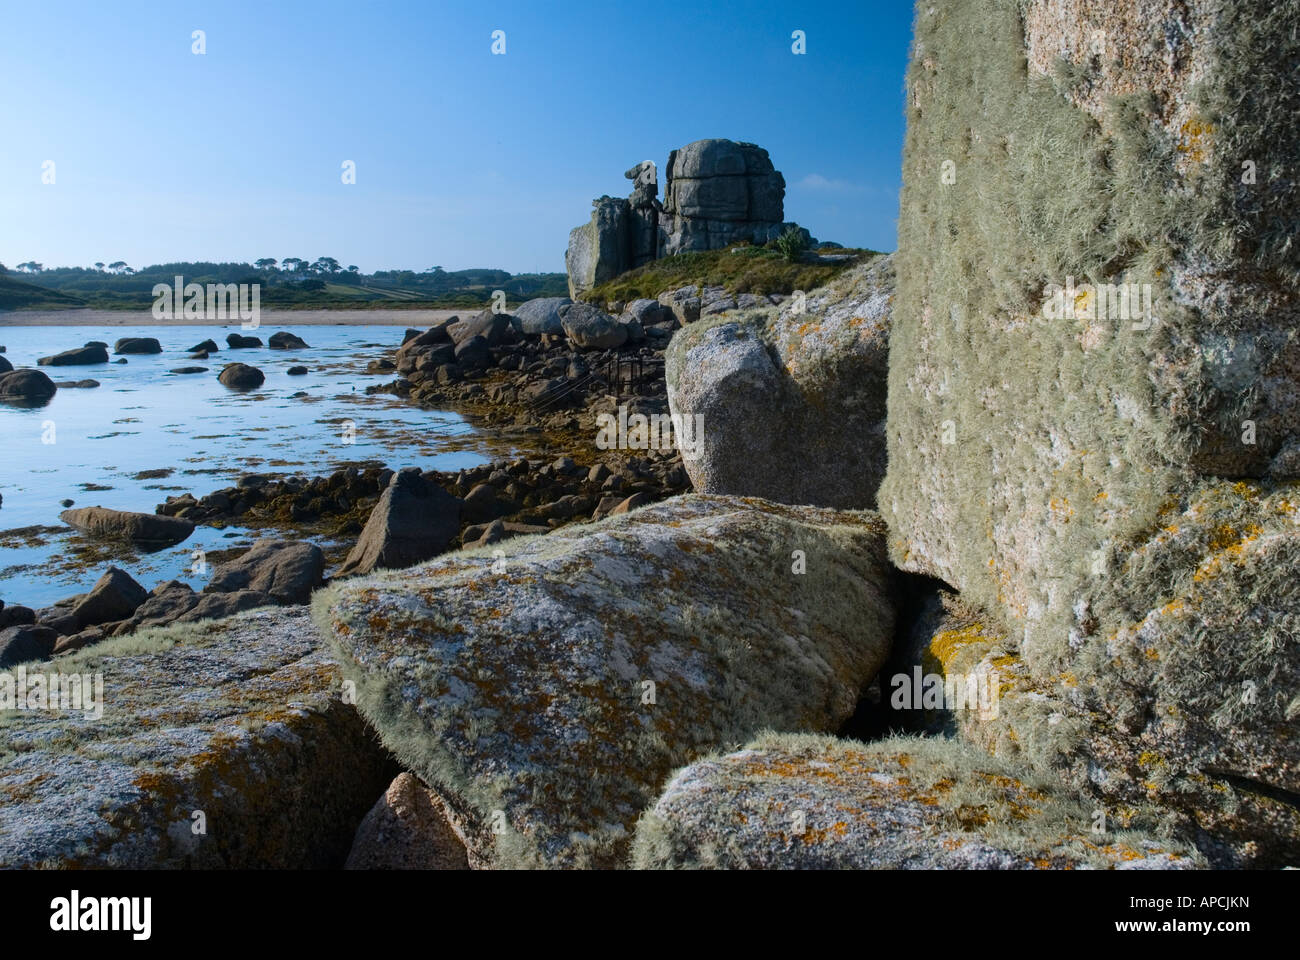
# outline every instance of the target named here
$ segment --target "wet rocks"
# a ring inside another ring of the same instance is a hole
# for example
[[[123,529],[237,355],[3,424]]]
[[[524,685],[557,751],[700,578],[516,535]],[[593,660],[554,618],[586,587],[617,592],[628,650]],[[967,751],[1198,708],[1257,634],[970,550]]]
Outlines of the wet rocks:
[[[257,337],[231,333],[226,338],[229,349],[241,349],[258,348],[263,346],[263,341]]]
[[[282,350],[293,349],[309,349],[309,345],[296,335],[282,330],[271,335],[268,341],[269,348]]]
[[[446,550],[460,529],[460,502],[435,483],[423,477],[418,469],[408,468],[396,472],[373,510],[357,543],[338,572],[339,576],[370,572],[377,569],[402,569],[430,558]]]
[[[160,549],[183,541],[193,533],[194,523],[182,518],[115,510],[98,506],[66,510],[60,513],[60,519],[87,535],[101,539],[122,540],[146,549]]]
[[[0,401],[19,405],[44,403],[54,396],[57,388],[53,381],[41,371],[28,368],[21,368],[0,374]]]
[[[64,351],[51,356],[43,357],[38,360],[38,366],[55,366],[88,365],[108,362],[109,356],[104,346],[96,344]]]
[[[162,352],[162,348],[157,338],[131,337],[117,339],[114,345],[114,355],[137,355],[158,354]]]
[[[215,341],[211,339],[205,339],[205,340],[189,348],[186,352],[193,353],[214,353],[219,351],[219,347]]]
[[[260,369],[241,363],[233,363],[225,365],[218,378],[222,384],[233,389],[242,390],[254,389],[261,386],[265,380],[265,376]]]

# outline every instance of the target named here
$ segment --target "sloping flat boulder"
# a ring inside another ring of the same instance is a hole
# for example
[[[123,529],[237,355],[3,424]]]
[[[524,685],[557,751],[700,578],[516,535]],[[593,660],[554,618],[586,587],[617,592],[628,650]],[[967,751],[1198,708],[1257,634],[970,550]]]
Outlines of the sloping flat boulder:
[[[789,503],[808,503],[841,508],[873,508],[886,465],[885,425],[890,305],[894,288],[892,257],[878,257],[854,268],[799,301],[746,313],[740,319],[691,323],[675,335],[667,351],[665,369],[670,410],[694,426],[698,452],[689,451],[690,437],[677,437],[686,470],[697,492],[757,496]]]
[[[27,709],[6,715],[0,770],[0,868],[320,868],[341,866],[358,823],[391,779],[392,769],[353,707],[346,703],[336,663],[326,654],[305,610],[276,609],[203,624],[157,630],[112,640],[26,671],[90,677],[91,703],[75,710]]]
[[[543,537],[522,537],[485,549],[454,553],[411,569],[345,581],[317,594],[313,610],[341,653],[346,675],[357,682],[359,707],[395,754],[446,801],[474,857],[501,866],[621,866],[635,821],[673,768],[713,749],[747,740],[763,730],[832,731],[853,713],[862,689],[886,657],[894,621],[882,526],[876,514],[779,505],[759,500],[692,496],[677,498],[592,525],[565,527]]]
[[[866,744],[821,736],[767,735],[741,751],[700,761],[678,772],[638,826],[632,862],[638,868],[717,869],[1195,869],[1204,863],[1186,844],[1154,840],[1137,830],[1109,828],[1096,834],[1093,807],[1059,785],[997,761],[971,746],[949,740],[897,737]]]
[[[377,569],[399,569],[412,566],[445,551],[459,531],[460,501],[435,484],[423,478],[418,468],[406,468],[395,473],[373,509],[357,543],[338,572],[339,576],[370,572]]]
[[[159,548],[182,542],[192,534],[195,524],[186,519],[155,514],[115,510],[98,506],[64,510],[59,516],[62,520],[87,535],[102,539],[122,540],[142,547]]]

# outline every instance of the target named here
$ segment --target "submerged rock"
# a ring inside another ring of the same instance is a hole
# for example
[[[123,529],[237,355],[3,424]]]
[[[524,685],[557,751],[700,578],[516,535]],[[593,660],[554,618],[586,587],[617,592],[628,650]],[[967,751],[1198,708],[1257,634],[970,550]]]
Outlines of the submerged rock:
[[[38,405],[48,401],[57,392],[57,387],[52,380],[41,371],[28,368],[22,368],[0,373],[0,401],[21,405],[26,404]]]
[[[894,620],[881,523],[873,513],[845,513],[732,498],[682,497],[592,525],[565,527],[544,537],[519,538],[479,551],[457,552],[412,569],[344,582],[319,595],[313,608],[344,656],[346,674],[357,681],[359,706],[389,746],[455,810],[473,855],[497,865],[612,866],[623,862],[634,821],[671,769],[711,749],[748,739],[765,729],[833,731],[854,711],[860,691],[886,657]]]
[[[241,363],[232,363],[225,366],[219,375],[219,381],[224,385],[233,389],[245,390],[258,388],[265,382],[265,376],[260,369]]]
[[[119,355],[144,354],[158,354],[162,352],[162,348],[158,340],[154,338],[129,337],[118,339],[114,345],[114,354]]]
[[[241,349],[258,348],[263,346],[263,341],[257,337],[231,333],[226,338],[229,349]]]
[[[336,664],[323,650],[305,609],[275,609],[211,623],[158,630],[104,643],[60,659],[48,669],[84,677],[93,702],[71,710],[27,709],[7,716],[0,762],[0,815],[0,868],[324,868],[342,865],[357,824],[393,775],[389,762],[352,706],[345,703]]]
[[[999,762],[975,748],[949,740],[896,737],[868,744],[816,736],[766,735],[739,752],[699,761],[677,772],[662,795],[638,823],[632,863],[638,868],[711,869],[1195,869],[1204,863],[1186,844],[1156,840],[1131,829],[1094,833],[1094,806],[1054,783]]]
[[[272,349],[309,349],[309,345],[297,335],[284,331],[280,331],[271,335],[268,341],[268,346]]]
[[[54,355],[41,358],[37,361],[40,366],[55,366],[86,365],[102,363],[107,363],[109,359],[108,353],[104,346],[96,344],[64,351]]]

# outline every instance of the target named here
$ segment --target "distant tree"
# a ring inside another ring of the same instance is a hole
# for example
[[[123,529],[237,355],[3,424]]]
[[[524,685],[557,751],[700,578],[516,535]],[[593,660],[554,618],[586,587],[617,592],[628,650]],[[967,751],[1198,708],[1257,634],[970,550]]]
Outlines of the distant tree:
[[[331,257],[320,257],[311,265],[314,272],[334,274],[340,272],[341,268],[337,260]]]
[[[122,273],[127,266],[126,261],[116,261],[108,265],[108,269],[114,273]]]
[[[282,266],[292,271],[296,272],[301,269],[305,262],[304,260],[294,257],[282,259]]]
[[[28,273],[39,273],[43,269],[43,265],[34,261],[28,261],[17,265],[18,270]]]
[[[103,272],[105,266],[105,262],[95,262],[94,266],[98,272]]]
[[[359,269],[357,265],[349,265],[346,271],[354,275],[359,275]]]
[[[0,276],[9,272],[3,263],[0,263]]]
[[[254,265],[260,270],[266,271],[274,269],[277,264],[277,260],[273,258],[262,258],[257,260]]]

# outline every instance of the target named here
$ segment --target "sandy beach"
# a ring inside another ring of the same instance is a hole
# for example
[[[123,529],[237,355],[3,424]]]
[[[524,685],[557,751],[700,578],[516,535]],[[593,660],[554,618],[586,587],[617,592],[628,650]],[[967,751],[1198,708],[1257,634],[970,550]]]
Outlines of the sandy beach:
[[[262,309],[259,327],[278,327],[308,325],[402,325],[414,328],[423,328],[453,316],[473,316],[480,308],[471,307],[458,310],[444,309],[341,309],[305,310]],[[76,309],[0,311],[0,326],[212,326],[211,320],[157,320],[150,310],[114,310],[80,308]],[[241,326],[237,320],[228,324],[231,328]]]

